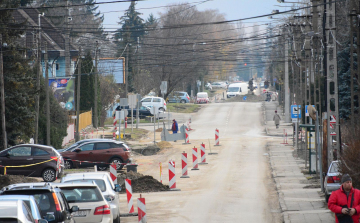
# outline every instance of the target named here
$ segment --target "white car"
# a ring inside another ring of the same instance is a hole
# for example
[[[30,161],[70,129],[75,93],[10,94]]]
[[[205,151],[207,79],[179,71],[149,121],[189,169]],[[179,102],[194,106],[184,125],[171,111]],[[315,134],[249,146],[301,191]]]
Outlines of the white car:
[[[214,82],[211,84],[212,88],[218,88],[227,89],[227,84],[224,82]]]
[[[33,195],[1,195],[0,197],[0,201],[14,201],[21,200],[25,202],[25,203],[29,208],[31,212],[33,218],[38,222],[42,219],[39,206],[36,201]],[[45,220],[50,221],[55,219],[54,215],[50,215],[47,217],[45,217]],[[43,221],[42,221],[40,222],[45,222]]]
[[[26,205],[25,201],[21,200],[1,200],[0,203],[0,222],[16,222],[29,223],[33,223],[36,221],[35,220],[32,215],[30,208]],[[42,223],[47,223],[47,221],[43,219],[41,219],[37,222]]]
[[[79,210],[73,213],[72,212],[73,216],[76,223],[89,223],[93,222],[102,223],[113,223],[113,216],[111,213],[110,206],[102,194],[98,186],[93,182],[83,182],[81,183],[73,182],[70,183],[52,183],[52,185],[59,187],[65,196],[69,204],[78,206]]]
[[[166,111],[166,102],[163,98],[159,97],[146,97],[141,100],[142,106],[146,106],[152,108],[152,107],[156,107],[160,110],[158,111]]]
[[[93,181],[97,184],[106,200],[109,202],[114,223],[120,223],[120,207],[118,191],[119,193],[121,190],[120,186],[118,184],[114,185],[113,181],[111,180],[110,175],[108,172],[103,172],[99,171],[101,172],[90,172],[80,173],[68,174],[64,176],[61,180],[61,183],[78,182],[93,182]]]

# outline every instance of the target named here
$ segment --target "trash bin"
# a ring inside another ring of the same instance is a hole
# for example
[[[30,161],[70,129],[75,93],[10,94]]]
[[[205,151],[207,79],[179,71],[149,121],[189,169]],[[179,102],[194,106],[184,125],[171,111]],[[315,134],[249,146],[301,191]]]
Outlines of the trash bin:
[[[126,165],[127,171],[128,172],[132,171],[136,173],[137,173],[137,168],[138,164],[128,164]]]

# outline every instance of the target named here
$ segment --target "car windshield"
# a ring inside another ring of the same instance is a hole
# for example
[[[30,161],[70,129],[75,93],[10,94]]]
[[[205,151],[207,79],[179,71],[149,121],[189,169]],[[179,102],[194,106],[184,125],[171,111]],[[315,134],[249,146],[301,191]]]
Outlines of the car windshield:
[[[72,203],[91,202],[96,202],[103,201],[102,196],[98,189],[95,187],[62,187],[61,189],[63,192],[68,202],[68,203]]]
[[[198,93],[197,98],[207,98],[207,95],[205,94],[199,94]]]
[[[102,192],[105,192],[106,190],[106,186],[104,180],[100,179],[78,179],[80,180],[76,180],[64,181],[67,182],[92,182],[90,183],[95,182]]]
[[[334,162],[331,166],[329,173],[330,172],[331,173],[335,173],[339,172],[339,166],[338,162]]]
[[[237,87],[229,87],[228,90],[228,92],[239,92],[239,89],[241,88]]]

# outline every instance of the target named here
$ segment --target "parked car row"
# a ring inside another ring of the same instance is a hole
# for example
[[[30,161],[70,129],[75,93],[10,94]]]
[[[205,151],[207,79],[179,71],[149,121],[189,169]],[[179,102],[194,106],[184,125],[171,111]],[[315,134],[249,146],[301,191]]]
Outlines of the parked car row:
[[[1,189],[0,196],[0,222],[36,222],[40,223],[53,222],[63,222],[67,223],[80,222],[89,223],[93,222],[110,223],[120,223],[120,209],[118,192],[122,191],[118,184],[114,185],[108,172],[88,172],[79,174],[69,174],[62,178],[61,183],[22,183],[9,185]]]

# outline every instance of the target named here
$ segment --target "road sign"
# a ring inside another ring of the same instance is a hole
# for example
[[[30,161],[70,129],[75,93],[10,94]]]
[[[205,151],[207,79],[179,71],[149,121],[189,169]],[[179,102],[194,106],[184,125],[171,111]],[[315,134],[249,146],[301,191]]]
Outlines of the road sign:
[[[128,100],[129,108],[132,109],[136,108],[137,99],[137,95],[128,95]]]
[[[308,107],[308,105],[305,105],[305,116],[309,116]],[[310,105],[313,106],[315,109],[315,105]]]
[[[167,92],[167,81],[162,81],[160,86],[161,94],[166,94]]]
[[[333,129],[334,129],[334,125],[332,124],[330,124],[330,128]]]
[[[330,118],[330,123],[335,124],[336,123],[336,119],[335,115],[331,115]]]
[[[294,123],[298,122],[298,118],[292,118],[292,123]]]
[[[331,137],[332,136],[336,136],[336,132],[330,132]]]
[[[120,98],[120,106],[128,106],[128,98]]]
[[[243,100],[246,101],[247,99],[246,95],[245,97],[244,95]]]
[[[294,119],[301,118],[301,105],[291,105],[291,118]]]

